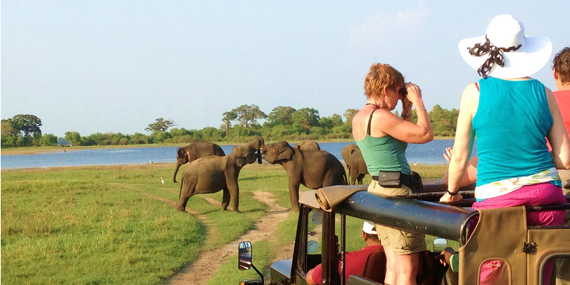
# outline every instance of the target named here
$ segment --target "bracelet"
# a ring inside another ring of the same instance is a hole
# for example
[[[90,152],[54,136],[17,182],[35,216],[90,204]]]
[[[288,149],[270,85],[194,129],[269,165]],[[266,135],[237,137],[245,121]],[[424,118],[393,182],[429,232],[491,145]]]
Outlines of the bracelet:
[[[447,189],[447,193],[451,196],[454,196],[458,194],[459,194],[459,192],[455,192],[453,193],[448,190]]]
[[[415,108],[416,112],[418,110],[428,110],[425,108]]]

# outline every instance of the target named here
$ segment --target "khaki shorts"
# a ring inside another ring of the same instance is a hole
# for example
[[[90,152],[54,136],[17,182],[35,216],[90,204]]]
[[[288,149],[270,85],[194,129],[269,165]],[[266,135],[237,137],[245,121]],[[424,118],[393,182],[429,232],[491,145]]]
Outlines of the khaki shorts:
[[[379,239],[384,247],[390,247],[395,254],[409,254],[417,252],[421,252],[426,250],[425,235],[421,233],[414,233],[402,231],[397,229],[378,224],[375,224],[375,226]],[[372,180],[372,181],[368,188],[368,192],[380,196],[388,197],[393,196],[411,194],[413,193],[411,189],[404,185],[399,188],[383,187],[378,185],[377,181]]]

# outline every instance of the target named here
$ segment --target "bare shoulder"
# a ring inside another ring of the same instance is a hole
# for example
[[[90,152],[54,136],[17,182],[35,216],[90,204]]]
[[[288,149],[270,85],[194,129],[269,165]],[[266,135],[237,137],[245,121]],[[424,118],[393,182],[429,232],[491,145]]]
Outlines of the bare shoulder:
[[[476,111],[478,107],[479,97],[479,89],[476,83],[472,83],[468,85],[467,85],[464,90],[462,96],[460,105],[460,109],[461,111],[465,111],[473,115]]]

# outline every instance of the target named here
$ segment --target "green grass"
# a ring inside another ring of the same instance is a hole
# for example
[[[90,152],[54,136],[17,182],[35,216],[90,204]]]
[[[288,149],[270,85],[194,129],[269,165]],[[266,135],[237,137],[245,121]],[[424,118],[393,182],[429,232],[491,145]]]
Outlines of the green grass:
[[[150,164],[145,165],[111,166],[96,166],[11,170],[2,171],[1,238],[1,281],[7,284],[159,284],[190,262],[196,259],[200,252],[216,248],[236,239],[254,226],[256,220],[265,214],[268,206],[252,198],[255,191],[271,192],[276,197],[276,203],[286,208],[290,207],[286,172],[279,166],[265,165],[245,166],[240,175],[240,213],[220,211],[220,207],[207,203],[201,195],[191,197],[187,207],[205,216],[210,223],[206,225],[192,215],[176,212],[172,206],[155,198],[176,203],[180,184],[170,183],[173,170],[171,164]],[[287,219],[279,224],[274,243],[264,241],[254,243],[254,263],[260,270],[267,271],[278,246],[294,241],[298,215],[292,213]],[[208,284],[227,284],[236,283],[243,278],[257,278],[253,270],[242,272],[237,271],[237,248],[235,254],[218,271]],[[347,248],[353,250],[363,245],[360,235],[349,235],[354,231],[360,233],[361,222],[348,217]],[[423,166],[417,170],[424,178],[441,177],[443,171],[435,170],[432,174],[426,175],[434,166]],[[221,202],[222,193],[206,195]],[[216,235],[206,236],[207,228],[211,228]],[[166,180],[164,185],[160,180],[161,175]]]

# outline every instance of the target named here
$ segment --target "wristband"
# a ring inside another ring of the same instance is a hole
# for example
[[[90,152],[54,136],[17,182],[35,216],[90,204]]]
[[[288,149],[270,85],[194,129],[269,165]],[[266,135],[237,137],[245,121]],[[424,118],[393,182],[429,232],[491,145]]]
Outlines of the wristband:
[[[447,189],[447,193],[452,196],[454,196],[458,194],[459,194],[459,192],[455,192],[453,193],[448,190]]]

